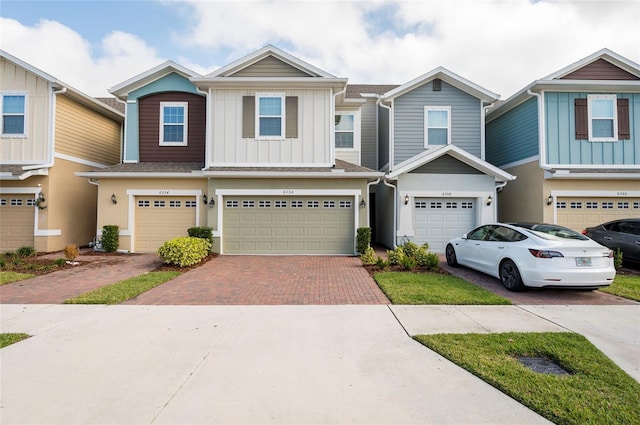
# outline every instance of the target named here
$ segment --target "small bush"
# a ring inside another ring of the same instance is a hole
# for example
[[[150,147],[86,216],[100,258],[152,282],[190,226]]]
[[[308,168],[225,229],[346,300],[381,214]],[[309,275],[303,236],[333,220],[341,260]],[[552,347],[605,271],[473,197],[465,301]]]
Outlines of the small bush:
[[[374,249],[370,247],[367,247],[360,257],[361,260],[364,265],[372,265],[376,263],[376,257]]]
[[[6,265],[6,261],[4,257],[0,257],[0,268],[4,268]]]
[[[164,243],[158,250],[158,255],[162,257],[166,263],[177,265],[181,267],[191,266],[200,262],[209,254],[212,243],[205,239],[190,236],[188,237],[180,237],[172,239]]]
[[[389,265],[389,261],[386,260],[381,257],[377,257],[375,265],[380,270],[386,269]]]
[[[16,254],[20,257],[25,258],[33,256],[36,254],[36,250],[32,247],[24,246],[25,247],[20,247],[16,252]]]
[[[400,264],[403,268],[407,270],[411,270],[415,268],[417,266],[417,262],[415,258],[409,256],[405,256],[400,260]]]
[[[194,237],[204,239],[210,241],[208,242],[213,242],[213,230],[211,227],[203,226],[198,226],[196,227],[188,228],[187,232],[190,237]]]
[[[387,250],[388,260],[391,265],[401,265],[402,261],[402,260],[405,256],[403,248],[400,246],[398,247],[397,247],[393,250]]]
[[[437,254],[428,251],[428,244],[424,244],[420,246],[410,241],[392,250],[387,251],[390,265],[398,265],[407,270],[412,270],[418,266],[426,268],[429,270],[439,270],[439,258]]]
[[[439,259],[438,255],[432,252],[429,252],[425,249],[422,246],[417,252],[415,257],[418,265],[422,267],[425,267],[430,270],[437,270],[439,267]]]
[[[370,247],[371,239],[371,228],[367,227],[362,227],[357,229],[357,238],[356,245],[357,251],[361,253],[365,253],[365,250]]]
[[[68,261],[73,261],[78,256],[80,252],[76,244],[67,244],[63,250],[63,253],[65,257]]]
[[[102,240],[102,247],[105,252],[114,252],[118,249],[119,245],[119,227],[116,225],[103,225]]]
[[[66,262],[66,260],[62,258],[61,258],[54,260],[54,264],[59,267],[63,266]]]
[[[617,248],[616,252],[614,254],[614,266],[616,270],[620,269],[622,266],[623,258],[623,254],[620,249],[621,248]]]
[[[402,246],[404,253],[407,257],[415,257],[416,253],[419,249],[418,245],[413,242],[409,241],[410,242],[407,242]]]

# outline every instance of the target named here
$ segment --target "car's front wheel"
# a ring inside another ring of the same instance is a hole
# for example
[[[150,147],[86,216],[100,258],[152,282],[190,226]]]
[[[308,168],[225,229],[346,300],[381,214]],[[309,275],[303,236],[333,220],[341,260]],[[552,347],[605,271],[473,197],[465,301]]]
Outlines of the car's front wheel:
[[[500,278],[504,286],[507,290],[515,292],[522,291],[525,287],[522,281],[521,276],[517,267],[513,261],[507,259],[501,263],[499,272]]]
[[[455,251],[452,245],[448,244],[446,247],[445,253],[447,264],[452,267],[456,267],[459,265],[458,264]]]

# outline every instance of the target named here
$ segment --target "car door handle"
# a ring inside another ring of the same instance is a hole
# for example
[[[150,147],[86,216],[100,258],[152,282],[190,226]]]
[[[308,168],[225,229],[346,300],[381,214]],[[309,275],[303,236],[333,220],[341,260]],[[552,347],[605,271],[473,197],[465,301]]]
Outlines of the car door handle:
[[[604,237],[603,238],[603,239],[608,240],[612,240],[612,238],[607,236],[606,236]]]
[[[640,241],[635,241],[635,244],[640,245]]]
[[[504,246],[499,246],[498,249],[504,249]]]

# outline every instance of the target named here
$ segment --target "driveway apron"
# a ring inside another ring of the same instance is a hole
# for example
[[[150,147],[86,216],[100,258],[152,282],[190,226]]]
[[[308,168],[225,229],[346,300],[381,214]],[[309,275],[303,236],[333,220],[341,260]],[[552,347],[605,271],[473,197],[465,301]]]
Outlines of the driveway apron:
[[[231,256],[225,255],[214,258],[203,265],[186,273],[127,302],[125,304],[160,305],[292,305],[389,304],[388,299],[361,265],[359,258],[342,256]]]

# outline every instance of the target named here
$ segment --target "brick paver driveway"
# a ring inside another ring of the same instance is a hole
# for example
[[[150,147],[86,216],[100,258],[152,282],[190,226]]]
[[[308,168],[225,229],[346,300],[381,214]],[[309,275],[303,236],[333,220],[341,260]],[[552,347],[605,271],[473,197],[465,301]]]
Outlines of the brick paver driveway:
[[[225,255],[214,258],[203,265],[186,273],[127,302],[124,304],[163,305],[199,305],[222,304],[244,305],[309,304],[389,304],[388,300],[363,267],[358,257],[308,256],[229,256]]]

